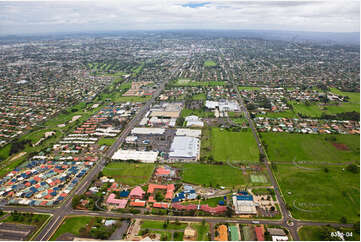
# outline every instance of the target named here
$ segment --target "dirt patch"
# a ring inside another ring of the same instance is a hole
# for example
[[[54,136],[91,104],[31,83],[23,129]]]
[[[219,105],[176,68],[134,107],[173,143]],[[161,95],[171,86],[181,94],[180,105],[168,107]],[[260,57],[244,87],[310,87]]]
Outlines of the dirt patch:
[[[339,150],[343,150],[346,151],[350,150],[345,144],[337,143],[333,143],[331,144]]]
[[[21,157],[26,154],[26,152],[22,152],[20,153],[19,153],[14,156],[9,160],[12,161],[13,161]]]

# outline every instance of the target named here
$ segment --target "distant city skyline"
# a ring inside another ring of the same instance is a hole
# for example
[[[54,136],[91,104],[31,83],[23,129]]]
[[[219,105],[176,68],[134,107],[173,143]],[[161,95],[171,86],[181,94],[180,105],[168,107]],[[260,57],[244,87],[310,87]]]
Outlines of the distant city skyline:
[[[205,29],[276,30],[299,31],[330,32],[360,32],[360,1],[245,1],[223,0],[192,0],[139,0],[125,1],[121,0],[89,1],[52,1],[0,1],[0,35],[17,34],[29,34],[63,32],[135,30],[158,30]]]

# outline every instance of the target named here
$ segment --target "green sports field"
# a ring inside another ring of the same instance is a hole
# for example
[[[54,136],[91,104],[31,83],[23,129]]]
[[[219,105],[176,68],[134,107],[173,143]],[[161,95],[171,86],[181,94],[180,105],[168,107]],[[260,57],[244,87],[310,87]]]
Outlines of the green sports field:
[[[237,186],[245,184],[245,178],[242,174],[241,170],[236,169],[227,165],[218,165],[198,164],[190,163],[188,164],[184,164],[183,169],[183,181],[187,183],[203,185],[207,187],[211,185],[212,186],[221,185],[219,186],[230,187]]]
[[[114,178],[118,182],[122,184],[132,185],[130,186],[136,185],[143,184],[147,182],[152,174],[155,166],[154,164],[133,163],[123,162],[110,162],[103,170],[103,174],[106,176],[110,176]]]
[[[220,161],[227,162],[225,161],[236,162],[253,163],[258,162],[259,158],[259,153],[256,141],[251,131],[249,130],[245,132],[234,132],[223,130],[219,128],[212,128],[211,133],[211,149],[212,155],[215,161]]]
[[[208,60],[204,62],[204,66],[207,67],[215,67],[217,65],[214,61],[210,60]]]
[[[267,153],[271,161],[311,161],[334,162],[359,162],[360,142],[360,135],[323,135],[319,134],[315,135],[311,134],[292,134],[270,133],[261,133],[261,137],[263,144],[265,144],[267,149]],[[349,150],[342,150],[334,146],[335,142],[337,144],[343,144],[347,146]],[[329,139],[333,136],[336,140],[332,141]]]
[[[360,196],[360,174],[351,172],[345,169],[345,166],[329,165],[326,172],[324,166],[307,165],[281,164],[277,164],[273,169],[283,195],[286,202],[294,218],[299,219],[322,221],[329,221],[340,222],[341,217],[346,217],[348,223],[359,221]]]

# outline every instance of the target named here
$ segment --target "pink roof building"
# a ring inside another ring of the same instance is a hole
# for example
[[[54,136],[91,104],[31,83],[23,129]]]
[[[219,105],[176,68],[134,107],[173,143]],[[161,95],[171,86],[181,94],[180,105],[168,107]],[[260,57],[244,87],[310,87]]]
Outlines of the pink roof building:
[[[149,184],[147,193],[152,194],[153,194],[155,189],[162,189],[166,190],[165,200],[166,199],[172,199],[173,197],[175,187],[174,184],[163,185],[153,184]]]
[[[115,194],[113,193],[111,194],[110,194],[106,202],[108,204],[113,205],[117,205],[117,208],[125,208],[128,201],[127,199],[115,199]]]
[[[130,194],[130,198],[133,199],[142,199],[145,194],[145,191],[139,186],[135,187],[135,188],[131,190]]]
[[[255,231],[257,239],[257,241],[264,241],[264,231],[263,226],[261,227],[255,227]]]
[[[156,173],[157,176],[161,176],[168,175],[170,174],[170,170],[169,169],[161,168],[157,168]]]
[[[200,209],[203,211],[211,213],[222,213],[226,211],[227,209],[227,207],[225,206],[221,206],[217,205],[216,207],[209,207],[207,203],[206,205],[202,205],[201,204]]]

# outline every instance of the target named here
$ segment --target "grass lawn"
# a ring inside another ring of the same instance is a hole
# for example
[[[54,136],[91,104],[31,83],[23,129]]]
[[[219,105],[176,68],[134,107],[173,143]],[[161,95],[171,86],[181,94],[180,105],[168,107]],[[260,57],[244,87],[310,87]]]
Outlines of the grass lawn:
[[[217,128],[211,128],[211,150],[213,157],[215,161],[222,161],[224,162],[229,161],[233,162],[234,161],[250,163],[258,162],[259,158],[259,153],[256,141],[251,131],[249,130],[245,132],[233,132],[224,130]]]
[[[278,117],[287,118],[298,118],[298,115],[294,112],[291,110],[286,110],[288,111],[278,112],[266,112],[266,114],[257,114],[258,117],[262,117],[275,118],[280,118]]]
[[[177,224],[174,222],[169,222],[169,223],[167,227],[168,228],[164,228],[163,226],[165,221],[144,220],[143,220],[141,225],[141,229],[147,229],[145,228],[152,229],[161,229],[168,230],[166,229],[173,230],[182,230],[186,228],[187,226],[187,224],[185,223],[181,223]]]
[[[98,144],[100,145],[104,145],[111,146],[116,140],[116,138],[101,138],[98,140]]]
[[[204,62],[204,66],[207,67],[215,67],[217,65],[214,61],[210,60],[208,60]]]
[[[192,100],[206,100],[206,94],[202,93],[198,94],[192,96]]]
[[[149,179],[154,169],[155,165],[153,164],[134,163],[122,162],[110,162],[103,170],[103,174],[106,176],[110,176],[114,178],[118,182],[122,184],[126,184],[132,186],[146,183]]]
[[[305,241],[322,241],[329,240],[322,235],[324,234],[326,230],[328,234],[330,231],[334,232],[339,231],[344,233],[345,234],[351,235],[350,231],[351,233],[352,231],[352,236],[348,237],[345,236],[346,240],[357,241],[361,240],[360,239],[360,235],[358,234],[350,228],[341,228],[336,229],[331,227],[319,226],[302,226],[299,230],[299,232],[300,240]]]
[[[201,200],[200,204],[203,205],[207,204],[211,207],[215,207],[217,206],[219,201],[224,200],[223,197],[222,195],[222,197],[210,198],[211,199]]]
[[[8,158],[9,156],[10,151],[11,147],[11,144],[8,144],[4,146],[5,147],[0,148],[0,160],[4,160]]]
[[[267,147],[267,152],[270,160],[275,161],[313,161],[336,162],[349,162],[355,161],[359,162],[360,150],[360,136],[356,135],[323,135],[319,134],[315,135],[311,134],[291,134],[269,133],[263,133],[261,138],[263,142]],[[341,150],[336,148],[332,143],[336,143],[345,144],[350,150]],[[336,141],[331,141],[325,139],[330,138],[331,136],[336,138]]]
[[[184,108],[181,112],[181,117],[185,117],[193,115],[195,115],[201,118],[208,118],[215,117],[213,112],[209,112],[200,110],[193,110]]]
[[[291,208],[292,215],[297,219],[340,222],[341,217],[344,216],[347,218],[347,223],[351,223],[359,221],[360,195],[360,173],[356,174],[346,170],[342,171],[343,166],[337,166],[333,165],[328,167],[327,173],[322,166],[304,166],[298,167],[292,164],[278,164],[274,169],[274,173],[277,179],[286,202]]]
[[[209,233],[209,225],[210,224],[206,223],[204,225],[200,223],[193,223],[192,222],[191,227],[197,230],[197,241],[208,241],[208,237],[207,233]]]
[[[211,186],[215,186],[218,184],[221,186],[229,187],[241,185],[245,185],[245,179],[242,174],[240,170],[233,168],[227,165],[218,165],[198,164],[194,164],[188,163],[190,164],[184,164],[183,169],[183,181],[187,183],[203,185],[208,186],[213,185]]]
[[[79,229],[84,227],[88,224],[90,223],[93,218],[94,217],[82,216],[80,217],[69,217],[64,220],[64,221],[55,233],[51,238],[50,240],[55,240],[61,235],[65,233],[71,233],[75,235],[79,235]]]
[[[292,102],[295,114],[296,113],[301,113],[308,116],[313,117],[317,117],[321,116],[322,113],[331,114],[335,114],[343,112],[354,112],[352,111],[360,112],[360,93],[343,92],[343,95],[347,96],[351,97],[350,98],[349,102],[342,103],[338,105],[334,105],[330,104],[323,106],[316,104],[312,104],[308,106],[307,105],[302,103]]]

